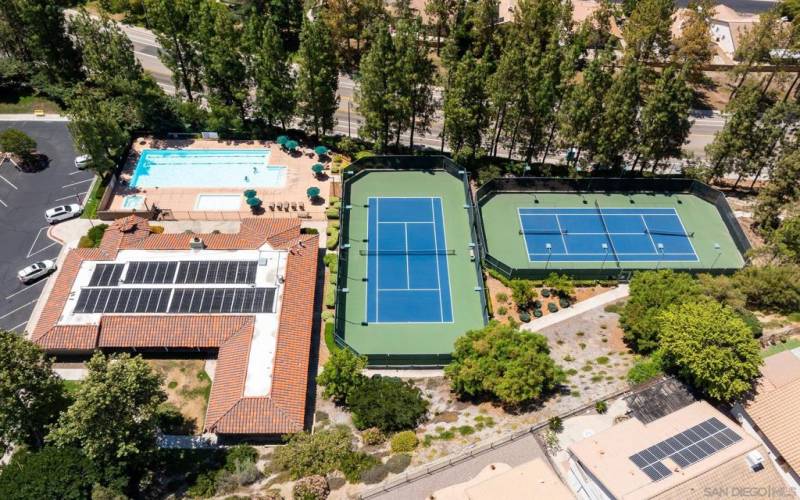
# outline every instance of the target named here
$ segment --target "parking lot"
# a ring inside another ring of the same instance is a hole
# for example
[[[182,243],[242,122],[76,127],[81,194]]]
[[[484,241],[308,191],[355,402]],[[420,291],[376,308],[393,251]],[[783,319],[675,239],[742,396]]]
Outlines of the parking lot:
[[[79,202],[90,187],[93,176],[92,172],[76,170],[73,163],[76,153],[66,122],[20,121],[0,121],[0,131],[10,128],[21,130],[36,140],[39,152],[45,154],[50,159],[48,167],[36,173],[26,173],[19,171],[8,161],[0,166],[0,329],[24,331],[33,308],[42,290],[44,279],[23,286],[15,277],[18,270],[34,262],[45,259],[55,259],[60,250],[61,245],[49,239],[47,233],[49,227],[44,218],[44,211],[54,206]]]

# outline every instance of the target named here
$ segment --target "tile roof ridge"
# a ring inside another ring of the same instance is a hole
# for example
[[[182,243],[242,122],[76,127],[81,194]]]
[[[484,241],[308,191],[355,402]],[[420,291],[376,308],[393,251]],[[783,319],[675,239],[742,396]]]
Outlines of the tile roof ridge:
[[[243,363],[245,368],[243,374],[243,378],[241,381],[241,395],[239,395],[237,400],[223,413],[212,422],[210,426],[206,423],[205,427],[212,430],[216,427],[223,418],[227,415],[237,406],[244,396],[244,392],[247,379],[247,369],[249,366],[249,361],[252,350],[252,344],[255,331],[255,319],[253,316],[253,321],[248,325],[246,321],[238,331],[226,339],[219,349],[224,348],[227,343],[232,341],[236,336],[245,332],[247,327],[249,326],[251,331],[247,354]],[[215,371],[219,369],[219,355],[217,358],[217,366]],[[206,417],[208,412],[209,404],[206,410]]]

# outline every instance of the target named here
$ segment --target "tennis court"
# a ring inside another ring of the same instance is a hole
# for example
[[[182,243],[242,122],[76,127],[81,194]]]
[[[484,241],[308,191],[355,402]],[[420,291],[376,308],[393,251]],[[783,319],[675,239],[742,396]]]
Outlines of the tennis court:
[[[574,262],[695,262],[699,260],[692,244],[693,233],[688,233],[675,208],[631,208],[601,207],[595,202],[595,207],[577,208],[519,208],[520,234],[524,235],[525,246],[529,261]]]
[[[447,248],[445,234],[442,200],[436,197],[369,197],[368,202],[368,212],[367,279],[368,283],[367,300],[367,323],[447,323],[453,321],[447,256],[455,253]]]

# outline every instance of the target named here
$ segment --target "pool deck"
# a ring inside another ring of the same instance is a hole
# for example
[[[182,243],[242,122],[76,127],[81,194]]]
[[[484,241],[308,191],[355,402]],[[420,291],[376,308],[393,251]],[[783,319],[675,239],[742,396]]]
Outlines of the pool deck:
[[[265,217],[295,217],[304,212],[312,219],[324,219],[324,211],[328,203],[312,206],[306,194],[307,187],[319,187],[323,197],[329,192],[330,176],[318,180],[312,172],[310,167],[319,161],[311,148],[300,148],[293,156],[283,151],[279,145],[271,141],[236,141],[193,139],[182,139],[168,140],[148,138],[136,138],[107,210],[114,211],[124,211],[124,197],[133,194],[144,195],[147,207],[154,204],[162,209],[169,209],[174,219],[232,220],[252,215],[242,193],[248,186],[234,188],[216,187],[200,188],[196,187],[184,188],[173,187],[133,188],[128,185],[141,153],[144,149],[221,150],[268,148],[270,152],[269,165],[287,166],[286,184],[279,188],[256,188],[257,196],[262,199]],[[199,211],[195,209],[200,194],[210,195],[238,195],[242,197],[238,211]],[[278,210],[277,206],[284,203],[291,205],[289,211]]]

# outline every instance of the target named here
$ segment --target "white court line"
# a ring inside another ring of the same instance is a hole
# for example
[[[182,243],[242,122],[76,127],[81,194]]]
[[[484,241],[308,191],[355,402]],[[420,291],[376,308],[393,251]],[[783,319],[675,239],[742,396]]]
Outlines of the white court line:
[[[95,177],[90,177],[90,178],[79,181],[62,186],[62,189],[66,188],[80,184],[86,183],[87,182],[91,182],[94,178]]]
[[[38,298],[37,298],[9,312],[2,316],[0,316],[0,319],[3,319],[13,314],[18,311],[23,309],[37,302]]]
[[[406,267],[407,287],[410,291],[411,288],[410,283],[410,263],[408,241],[408,233],[407,228],[408,228],[407,224],[404,224],[404,242],[406,258]]]
[[[49,277],[32,284],[34,285],[27,286],[21,290],[18,291],[6,296],[6,300],[10,299],[15,296],[22,293],[32,289],[36,286],[45,282],[48,281]]]
[[[29,321],[25,321],[21,323],[11,328],[10,327],[10,331],[14,331],[18,329],[18,328],[23,326],[27,324],[28,322]]]
[[[78,197],[78,198],[83,196],[89,192],[87,191],[82,193],[77,193],[73,195],[70,195],[55,199],[54,201],[61,201]]]
[[[26,257],[27,258],[31,257],[34,248],[36,243],[38,240],[38,238],[43,230],[48,229],[49,226],[44,226],[37,231],[35,238],[31,245],[27,254]]]
[[[0,175],[0,179],[1,179],[11,186],[13,188],[18,191],[18,187],[12,183],[7,179],[4,176]]]

